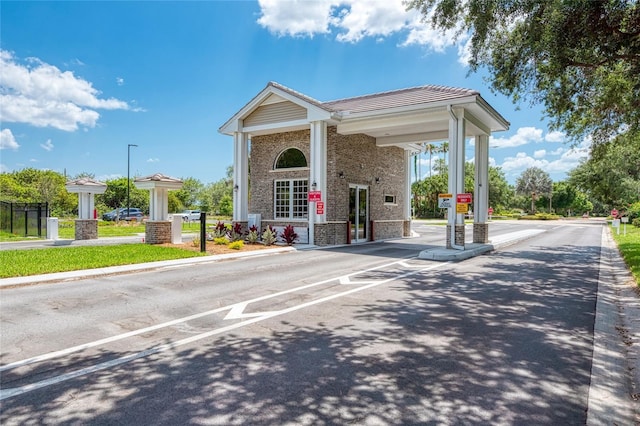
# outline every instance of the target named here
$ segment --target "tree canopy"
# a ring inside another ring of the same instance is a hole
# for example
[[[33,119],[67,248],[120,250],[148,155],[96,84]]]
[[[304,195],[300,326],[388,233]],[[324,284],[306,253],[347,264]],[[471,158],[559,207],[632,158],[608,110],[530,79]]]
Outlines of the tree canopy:
[[[554,129],[561,129],[575,142],[590,134],[597,145],[622,132],[640,133],[640,5],[634,0],[406,0],[407,7],[419,10],[426,22],[443,31],[455,30],[459,40],[469,36],[469,64],[472,72],[484,67],[488,70],[493,90],[509,96],[516,102],[524,99],[543,104]]]
[[[553,188],[552,184],[553,184],[549,174],[537,167],[530,167],[523,172],[516,182],[516,190],[519,194],[531,196],[531,209],[532,213],[535,213],[535,201],[541,194],[551,194]]]

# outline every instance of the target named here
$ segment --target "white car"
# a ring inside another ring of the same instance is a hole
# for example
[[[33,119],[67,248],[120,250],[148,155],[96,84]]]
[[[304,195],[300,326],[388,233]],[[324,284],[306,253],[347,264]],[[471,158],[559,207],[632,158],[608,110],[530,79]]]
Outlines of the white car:
[[[196,221],[200,220],[200,214],[201,214],[200,210],[185,210],[178,214],[182,217],[183,221]]]

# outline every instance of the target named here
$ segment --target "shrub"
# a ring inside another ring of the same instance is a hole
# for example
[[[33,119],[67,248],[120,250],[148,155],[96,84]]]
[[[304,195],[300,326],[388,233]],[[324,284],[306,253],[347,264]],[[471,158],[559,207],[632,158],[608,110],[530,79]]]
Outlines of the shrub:
[[[219,221],[218,222],[212,233],[213,238],[214,240],[217,238],[223,237],[227,235],[227,230],[226,226],[223,222]]]
[[[225,245],[229,243],[228,239],[226,237],[222,236],[223,237],[215,237],[213,241],[214,241],[214,244],[219,245]]]
[[[632,220],[632,225],[636,227],[640,227],[640,218],[636,218]]]
[[[242,240],[239,240],[229,243],[228,247],[231,249],[235,250],[239,250],[243,248],[244,244]]]
[[[243,236],[242,227],[241,223],[236,223],[227,231],[227,235],[230,241],[233,242],[241,240]]]
[[[284,239],[288,246],[289,245],[293,245],[298,238],[297,232],[296,234],[292,225],[287,225],[281,234],[280,237]]]
[[[195,247],[200,247],[200,239],[199,237],[195,237],[191,242],[192,246]]]
[[[269,225],[265,230],[262,235],[262,240],[263,244],[269,246],[275,243],[277,239],[276,235],[276,231]]]
[[[247,235],[247,241],[251,244],[255,244],[259,241],[260,237],[258,230],[258,228],[254,225],[252,225],[249,229],[249,231]]]

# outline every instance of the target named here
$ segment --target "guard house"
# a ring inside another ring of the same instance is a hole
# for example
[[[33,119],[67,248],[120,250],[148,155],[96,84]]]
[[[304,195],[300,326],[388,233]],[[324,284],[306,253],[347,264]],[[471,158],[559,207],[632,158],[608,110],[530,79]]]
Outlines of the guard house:
[[[449,191],[454,199],[464,191],[465,138],[475,137],[475,141],[474,242],[488,242],[488,139],[492,132],[508,130],[509,123],[474,90],[429,85],[325,102],[321,102],[274,82],[270,83],[221,127],[218,132],[234,137],[234,222],[247,226],[251,214],[260,215],[262,227],[293,225],[303,241],[317,245],[334,245],[409,236],[411,216],[411,156],[420,151],[423,142],[449,141]],[[448,215],[447,248],[464,249],[464,215],[451,208]]]

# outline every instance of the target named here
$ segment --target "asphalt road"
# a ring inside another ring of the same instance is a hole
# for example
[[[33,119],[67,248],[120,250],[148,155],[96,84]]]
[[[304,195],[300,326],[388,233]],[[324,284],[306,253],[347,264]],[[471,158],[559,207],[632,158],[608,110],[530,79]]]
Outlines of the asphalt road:
[[[148,272],[1,290],[1,424],[329,424],[543,424],[582,425],[586,423],[602,225],[586,222],[566,223],[492,224],[492,236],[528,227],[547,231],[502,250],[454,264],[416,259],[420,249],[443,241],[444,227],[415,227],[421,238],[169,268]]]

